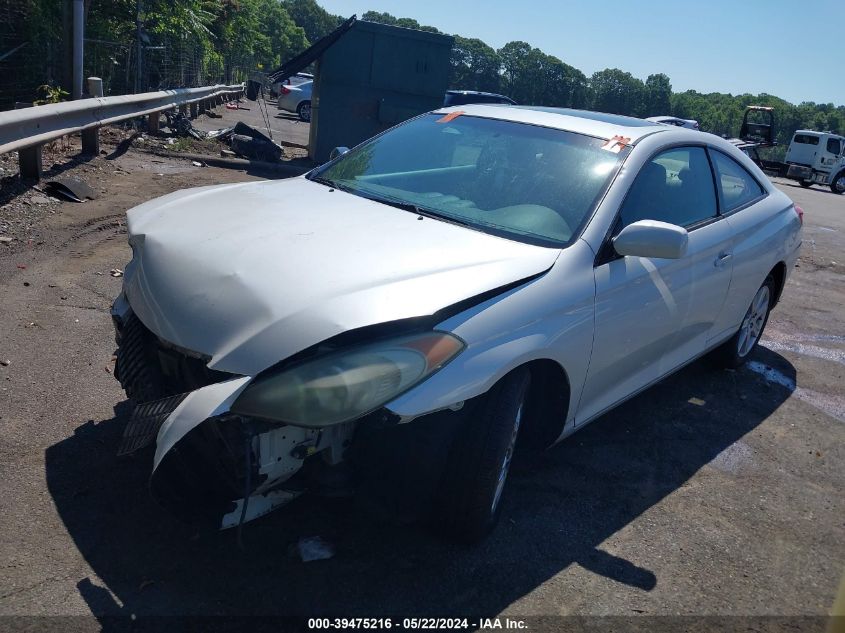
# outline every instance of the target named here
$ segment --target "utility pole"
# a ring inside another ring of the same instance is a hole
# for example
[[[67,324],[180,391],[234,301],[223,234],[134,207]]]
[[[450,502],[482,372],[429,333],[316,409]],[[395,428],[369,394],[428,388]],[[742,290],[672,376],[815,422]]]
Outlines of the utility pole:
[[[73,0],[73,9],[72,13],[73,23],[73,48],[72,71],[72,99],[76,100],[82,98],[83,80],[83,58],[84,36],[85,27],[84,23],[85,17],[84,4],[84,0]]]
[[[145,87],[143,86],[144,68],[144,49],[142,37],[143,33],[143,25],[142,21],[143,7],[143,0],[136,0],[136,66],[135,89],[135,93],[142,92]]]

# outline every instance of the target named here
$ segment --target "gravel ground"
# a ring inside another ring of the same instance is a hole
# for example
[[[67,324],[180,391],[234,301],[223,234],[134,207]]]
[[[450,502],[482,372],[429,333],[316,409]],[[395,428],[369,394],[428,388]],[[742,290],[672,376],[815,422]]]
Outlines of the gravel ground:
[[[751,366],[737,371],[716,371],[699,361],[607,415],[546,454],[532,469],[515,472],[503,499],[504,520],[487,541],[466,549],[433,539],[422,525],[404,525],[369,509],[366,501],[305,498],[244,528],[245,550],[238,549],[234,532],[198,535],[159,510],[146,493],[150,455],[118,460],[114,454],[129,408],[111,372],[114,343],[108,308],[121,283],[108,272],[122,268],[130,254],[125,242],[124,211],[142,201],[183,187],[255,178],[244,172],[192,166],[188,161],[153,157],[131,149],[68,169],[92,180],[101,197],[83,204],[39,202],[31,190],[4,195],[4,229],[15,241],[0,245],[0,560],[0,616],[93,615],[105,622],[112,615],[273,614],[360,616],[392,614],[514,616],[824,615],[833,603],[845,561],[845,394],[845,199],[818,188],[803,190],[785,181],[777,184],[805,208],[804,251]],[[287,552],[301,538],[316,534],[333,543],[337,553],[331,560],[302,564]]]

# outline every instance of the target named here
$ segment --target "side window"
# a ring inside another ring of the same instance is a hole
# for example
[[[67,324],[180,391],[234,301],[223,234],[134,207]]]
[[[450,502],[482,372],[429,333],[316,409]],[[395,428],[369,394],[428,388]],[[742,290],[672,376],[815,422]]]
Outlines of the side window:
[[[672,148],[656,156],[643,166],[624,202],[620,213],[622,224],[620,228],[637,221],[646,219],[657,220],[687,227],[717,216],[717,206],[711,171],[705,150],[700,147]]]
[[[840,154],[841,149],[841,145],[839,139],[827,139],[827,152],[832,153],[836,155]]]
[[[710,151],[716,172],[722,212],[727,213],[765,195],[765,190],[747,170],[732,159],[718,151]]]

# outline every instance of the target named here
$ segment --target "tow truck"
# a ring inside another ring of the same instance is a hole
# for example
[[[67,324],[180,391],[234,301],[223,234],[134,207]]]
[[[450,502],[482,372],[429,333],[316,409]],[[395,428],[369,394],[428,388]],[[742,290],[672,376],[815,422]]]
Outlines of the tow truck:
[[[803,187],[809,187],[815,184],[829,186],[832,192],[840,195],[845,193],[845,137],[829,132],[821,132],[809,130],[799,130],[795,132],[788,148],[783,162],[762,159],[758,150],[776,146],[774,110],[770,107],[760,106],[748,106],[743,116],[739,137],[729,140],[750,157],[766,174],[795,180]]]

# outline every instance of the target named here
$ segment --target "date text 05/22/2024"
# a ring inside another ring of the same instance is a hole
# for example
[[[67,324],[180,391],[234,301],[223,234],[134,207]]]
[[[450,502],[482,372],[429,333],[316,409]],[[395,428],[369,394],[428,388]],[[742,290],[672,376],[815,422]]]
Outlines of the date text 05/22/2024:
[[[489,618],[472,619],[466,618],[404,618],[400,620],[395,620],[391,618],[312,618],[308,620],[308,629],[313,630],[359,630],[363,629],[374,630],[388,630],[392,629],[405,630],[527,630],[525,620],[503,617]]]

